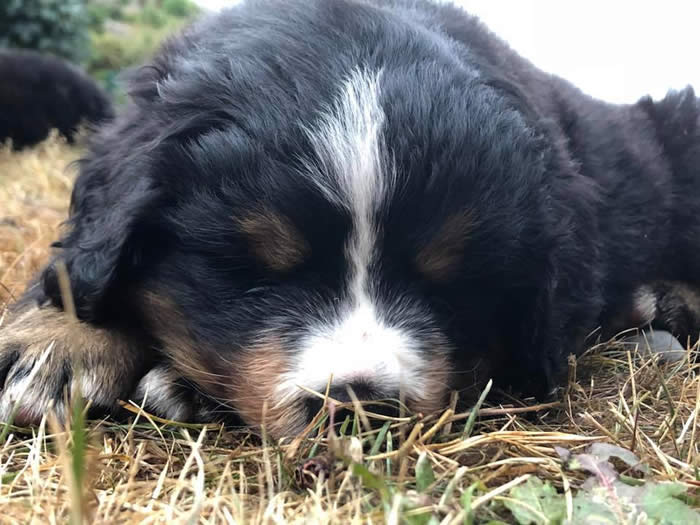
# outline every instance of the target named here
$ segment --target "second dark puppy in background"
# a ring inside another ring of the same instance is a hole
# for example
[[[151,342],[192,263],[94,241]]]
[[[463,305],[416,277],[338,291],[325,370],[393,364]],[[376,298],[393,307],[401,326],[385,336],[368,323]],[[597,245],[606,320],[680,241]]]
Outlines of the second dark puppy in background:
[[[19,150],[36,144],[48,137],[50,130],[55,129],[71,143],[80,125],[94,126],[112,118],[114,114],[112,103],[106,93],[88,76],[77,67],[59,58],[28,50],[2,49],[0,53],[0,144],[10,139],[14,149]]]

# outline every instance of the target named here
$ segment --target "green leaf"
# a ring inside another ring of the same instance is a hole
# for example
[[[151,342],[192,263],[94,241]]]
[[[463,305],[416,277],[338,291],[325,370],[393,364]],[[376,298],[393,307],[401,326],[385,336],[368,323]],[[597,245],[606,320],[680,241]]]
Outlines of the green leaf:
[[[477,402],[471,410],[464,428],[462,436],[465,438],[470,436],[476,421],[476,418],[480,409],[492,387],[493,381],[490,379],[481,394]]]
[[[350,415],[347,415],[341,426],[339,430],[339,435],[343,436],[347,435],[347,430],[349,425],[351,421],[351,419]]]
[[[513,488],[509,493],[509,499],[505,501],[505,505],[520,525],[561,523],[566,515],[566,505],[563,495],[558,494],[555,488],[548,483],[544,483],[537,478],[531,477],[525,482]]]
[[[686,490],[681,484],[648,482],[640,486],[630,486],[616,480],[611,487],[589,483],[584,490],[580,491],[574,499],[574,518],[571,525],[599,525],[625,523],[644,523],[648,525],[700,525],[700,514],[678,498],[686,494]]]
[[[409,525],[439,525],[440,521],[430,510],[426,510],[428,511],[418,514],[414,514],[402,517],[405,523]]]
[[[0,483],[3,484],[8,484],[14,481],[17,476],[18,476],[19,472],[9,472],[0,475]]]
[[[380,430],[370,450],[369,455],[372,456],[378,454],[382,444],[383,444],[390,425],[392,421],[386,421]]]
[[[416,484],[418,492],[424,492],[435,482],[435,476],[429,459],[427,456],[426,452],[422,452],[419,457],[416,464]]]
[[[71,460],[72,480],[73,485],[70,490],[71,498],[71,514],[70,523],[74,525],[79,525],[85,522],[83,514],[85,504],[84,497],[84,489],[86,477],[88,440],[85,417],[85,403],[80,393],[75,392],[71,403],[72,413],[71,431],[72,437],[72,445],[70,449]]]
[[[464,521],[464,525],[472,525],[474,521],[474,514],[471,508],[474,493],[480,484],[477,482],[469,486],[463,493],[461,497],[461,503],[465,513]]]
[[[353,464],[352,469],[353,474],[361,479],[364,486],[377,491],[385,503],[389,503],[391,499],[391,494],[389,488],[381,477],[378,476],[369,471],[364,465],[358,464]]]
[[[590,494],[579,492],[573,500],[573,518],[570,525],[619,525],[619,521],[613,511],[604,503],[593,499]]]
[[[386,438],[386,452],[389,453],[393,451],[393,440],[391,431],[388,431]],[[392,461],[391,457],[386,457],[386,471],[387,475],[391,475],[392,471]]]
[[[661,483],[657,484],[648,484],[642,498],[641,504],[643,511],[647,514],[649,518],[659,520],[658,523],[669,524],[700,524],[700,514],[691,508],[677,497],[686,494],[686,490],[683,485],[675,483]]]

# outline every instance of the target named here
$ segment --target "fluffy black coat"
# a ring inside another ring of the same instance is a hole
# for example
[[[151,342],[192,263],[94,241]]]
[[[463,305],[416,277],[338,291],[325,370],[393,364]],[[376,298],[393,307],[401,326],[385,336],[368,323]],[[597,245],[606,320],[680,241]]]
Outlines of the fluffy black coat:
[[[113,109],[110,99],[94,81],[76,67],[59,58],[25,50],[0,49],[0,144],[11,138],[15,150],[36,144],[46,138],[52,129],[57,129],[69,142],[73,142],[79,124],[95,125],[113,117]]]
[[[371,271],[380,283],[372,292],[387,322],[442,335],[439,344],[450,348],[451,387],[461,389],[492,376],[522,392],[543,395],[560,382],[568,354],[585,350],[586,338],[622,311],[635,309],[635,293],[643,286],[667,279],[695,285],[700,275],[700,217],[695,211],[700,193],[700,105],[691,87],[656,102],[647,97],[632,105],[612,105],[590,98],[564,80],[540,71],[459,8],[422,1],[254,1],[202,20],[163,48],[156,58],[130,81],[132,104],[95,138],[74,188],[69,232],[58,244],[60,251],[43,273],[33,298],[62,307],[55,261],[66,262],[79,318],[114,332],[126,324],[144,326],[139,339],[160,350],[180,374],[216,400],[233,399],[223,382],[232,377],[240,352],[269,330],[284,334],[284,343],[293,348],[309,317],[334,315],[334,298],[344,294],[342,245],[352,227],[350,218],[299,181],[298,159],[313,149],[304,131],[332,101],[340,79],[359,66],[382,70],[381,102],[386,118],[384,135],[401,189],[380,210],[382,233],[380,254]],[[309,259],[289,274],[270,272],[256,259],[231,221],[263,206],[286,216],[311,246]],[[475,219],[467,234],[453,236],[437,275],[427,278],[409,262],[451,218],[468,209]],[[143,298],[166,295],[186,327],[153,313],[153,302]],[[467,374],[476,358],[487,364],[480,373]],[[440,273],[456,259],[460,269]],[[137,372],[121,388],[134,388]]]

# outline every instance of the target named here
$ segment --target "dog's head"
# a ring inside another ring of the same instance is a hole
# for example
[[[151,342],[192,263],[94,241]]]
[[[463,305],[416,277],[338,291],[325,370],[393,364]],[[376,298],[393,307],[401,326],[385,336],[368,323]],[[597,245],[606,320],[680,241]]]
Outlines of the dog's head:
[[[512,90],[504,90],[464,62],[454,46],[392,14],[369,6],[321,2],[246,22],[262,15],[254,7],[231,11],[195,26],[188,34],[168,44],[151,67],[141,70],[132,82],[133,104],[98,137],[82,167],[73,196],[71,230],[61,244],[79,316],[97,321],[136,307],[181,372],[253,425],[262,425],[265,405],[268,430],[279,435],[299,430],[312,414],[314,397],[306,389],[323,392],[330,381],[332,396],[343,397],[349,385],[361,399],[402,398],[416,411],[440,409],[450,389],[475,385],[493,375],[510,337],[517,339],[542,296],[547,241],[546,191],[541,183],[548,160],[543,141],[526,119]],[[58,300],[57,273],[50,267],[43,279],[48,294]]]

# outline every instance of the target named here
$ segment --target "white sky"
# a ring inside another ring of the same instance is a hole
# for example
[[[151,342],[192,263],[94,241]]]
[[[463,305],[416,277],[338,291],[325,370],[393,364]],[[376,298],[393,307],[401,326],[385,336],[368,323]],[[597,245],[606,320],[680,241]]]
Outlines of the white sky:
[[[569,0],[456,0],[461,5],[479,17],[518,52],[543,69],[568,79],[589,94],[611,102],[633,102],[648,92],[655,98],[662,97],[669,88],[680,89],[690,84],[700,91],[700,0],[589,0],[585,1]],[[194,0],[201,6],[213,9],[235,4],[237,0]]]

